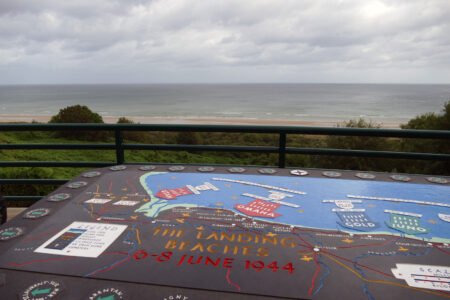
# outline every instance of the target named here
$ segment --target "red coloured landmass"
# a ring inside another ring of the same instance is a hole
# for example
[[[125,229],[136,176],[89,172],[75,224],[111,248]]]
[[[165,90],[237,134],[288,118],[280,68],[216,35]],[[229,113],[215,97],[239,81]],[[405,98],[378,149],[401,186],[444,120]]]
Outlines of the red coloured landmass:
[[[280,205],[275,203],[270,203],[266,201],[256,199],[251,202],[245,205],[241,204],[235,204],[234,208],[243,213],[247,215],[256,217],[275,218],[281,216],[281,214],[274,212]]]
[[[184,188],[166,189],[164,189],[159,191],[156,193],[156,197],[165,199],[169,200],[173,200],[177,198],[177,196],[181,196],[190,194],[194,194],[186,187],[182,187]]]

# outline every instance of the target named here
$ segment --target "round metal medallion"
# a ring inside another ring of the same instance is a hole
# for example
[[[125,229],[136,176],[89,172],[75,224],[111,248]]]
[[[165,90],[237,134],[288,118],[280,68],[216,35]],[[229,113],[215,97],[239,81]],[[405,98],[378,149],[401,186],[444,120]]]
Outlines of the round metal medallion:
[[[96,171],[92,171],[90,172],[84,173],[82,176],[86,178],[90,178],[95,177],[101,175],[101,172]]]
[[[375,179],[376,176],[372,174],[368,173],[356,173],[355,176],[362,179]]]
[[[168,169],[169,171],[176,172],[184,170],[186,168],[183,166],[170,166]]]
[[[144,171],[150,171],[156,169],[156,166],[150,165],[145,165],[147,166],[143,166],[139,167],[139,170]]]
[[[109,168],[111,171],[120,171],[126,169],[127,167],[123,165],[115,165],[117,166],[113,166]]]
[[[411,180],[411,178],[405,175],[392,175],[390,176],[393,180],[407,182]]]
[[[22,227],[9,227],[0,230],[0,241],[7,241],[11,239],[15,238],[23,234],[24,232],[24,228]]]
[[[231,173],[242,173],[246,171],[246,169],[239,167],[231,167],[233,168],[229,168],[228,171]]]
[[[66,200],[70,198],[71,196],[70,194],[66,193],[58,193],[60,194],[56,194],[49,197],[47,201],[54,202],[58,202]]]
[[[89,183],[83,181],[79,181],[77,182],[73,182],[68,184],[67,187],[74,189],[80,188],[85,186]]]
[[[47,208],[38,208],[26,212],[23,216],[23,218],[30,219],[37,219],[46,216],[50,213],[51,210]]]
[[[327,177],[335,178],[340,177],[343,175],[339,172],[331,171],[324,171],[322,174]]]
[[[309,174],[306,170],[302,170],[298,169],[299,170],[291,170],[290,173],[292,175],[301,176],[305,176]]]

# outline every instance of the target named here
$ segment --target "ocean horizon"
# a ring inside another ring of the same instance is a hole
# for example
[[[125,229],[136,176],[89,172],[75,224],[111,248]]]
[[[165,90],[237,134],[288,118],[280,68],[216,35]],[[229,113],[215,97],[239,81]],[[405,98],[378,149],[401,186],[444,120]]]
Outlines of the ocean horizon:
[[[35,116],[46,116],[55,114],[64,107],[78,104],[87,106],[104,117],[133,117],[195,119],[269,120],[335,122],[362,119],[378,123],[388,122],[405,123],[418,115],[432,112],[439,113],[450,98],[450,84],[358,84],[312,83],[308,84],[286,83],[270,83],[210,84],[93,84],[39,85],[0,85],[0,116],[14,115]]]

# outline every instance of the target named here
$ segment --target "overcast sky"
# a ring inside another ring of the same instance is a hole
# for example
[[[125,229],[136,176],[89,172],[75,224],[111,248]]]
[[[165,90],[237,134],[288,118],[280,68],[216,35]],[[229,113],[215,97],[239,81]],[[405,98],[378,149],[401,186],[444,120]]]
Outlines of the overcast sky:
[[[450,0],[205,0],[0,0],[0,84],[81,83],[161,83],[272,82],[450,83]]]

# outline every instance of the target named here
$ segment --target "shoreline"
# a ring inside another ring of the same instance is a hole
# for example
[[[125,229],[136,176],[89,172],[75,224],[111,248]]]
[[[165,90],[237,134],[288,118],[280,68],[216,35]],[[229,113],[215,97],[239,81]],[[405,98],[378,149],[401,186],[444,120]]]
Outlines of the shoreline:
[[[136,123],[147,124],[178,124],[229,125],[264,125],[287,126],[302,126],[325,127],[335,127],[339,124],[343,124],[343,121],[325,121],[287,120],[268,120],[246,119],[210,118],[191,118],[169,117],[151,117],[129,116],[125,116]],[[52,115],[0,115],[0,123],[17,122],[26,122],[30,123],[34,121],[41,123],[46,123],[51,119]],[[399,129],[402,122],[372,122],[375,124],[379,124],[381,128],[390,129]],[[112,116],[102,116],[105,123],[116,123],[120,117]]]

